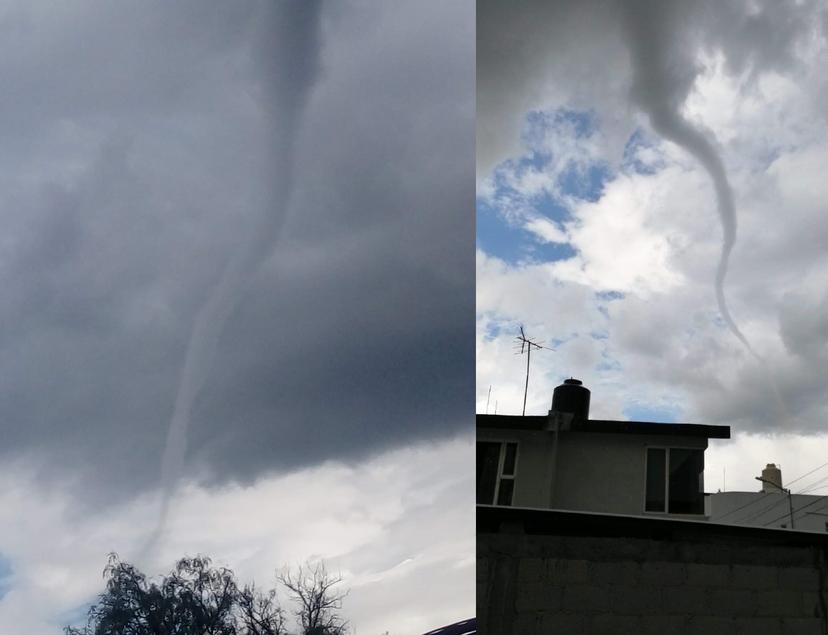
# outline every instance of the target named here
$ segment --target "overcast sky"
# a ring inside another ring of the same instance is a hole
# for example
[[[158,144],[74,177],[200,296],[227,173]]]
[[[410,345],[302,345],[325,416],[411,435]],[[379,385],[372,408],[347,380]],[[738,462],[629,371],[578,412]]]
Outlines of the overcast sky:
[[[344,612],[361,633],[418,633],[473,614],[472,416],[474,345],[474,6],[472,2],[250,2],[6,2],[0,12],[0,136],[0,320],[0,384],[0,631],[55,635],[99,593],[107,551],[135,559],[158,523],[164,451],[170,512],[161,538],[139,564],[147,573],[163,573],[183,554],[206,553],[247,580],[271,585],[275,568],[311,557],[326,557],[352,588]]]
[[[477,412],[484,412],[490,385],[489,412],[521,413],[526,359],[512,354],[518,324],[549,348],[533,354],[527,413],[547,412],[554,386],[569,375],[582,379],[591,390],[594,417],[731,425],[733,441],[713,441],[707,455],[706,490],[720,489],[727,469],[727,489],[758,490],[754,479],[767,462],[781,463],[785,482],[825,462],[828,451],[828,378],[828,202],[826,114],[828,110],[828,2],[532,1],[508,3],[480,0],[477,10]],[[723,302],[717,301],[716,276],[721,270]],[[800,485],[826,476],[824,469]]]

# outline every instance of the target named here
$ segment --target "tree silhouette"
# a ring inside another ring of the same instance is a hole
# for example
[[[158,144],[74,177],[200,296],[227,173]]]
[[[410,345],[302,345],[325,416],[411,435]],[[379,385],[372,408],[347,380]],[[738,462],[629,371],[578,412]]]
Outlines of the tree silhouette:
[[[340,575],[333,576],[327,572],[323,562],[298,567],[295,573],[285,570],[277,578],[289,591],[298,606],[296,615],[302,626],[304,635],[341,635],[347,632],[347,624],[341,617],[339,613],[342,607],[342,602],[348,591],[340,592],[334,588],[343,581]]]
[[[104,573],[107,587],[89,611],[86,625],[80,627],[68,626],[64,628],[65,635],[288,635],[284,611],[278,604],[275,589],[263,592],[250,585],[239,587],[231,570],[212,567],[210,559],[203,556],[181,558],[171,573],[157,580],[150,580],[134,566],[121,560],[114,554],[110,554]],[[301,635],[345,635],[347,626],[338,613],[344,593],[334,592],[333,587],[341,581],[340,577],[330,577],[321,564],[300,566],[295,573],[285,570],[278,578],[298,602],[296,616],[302,629]]]

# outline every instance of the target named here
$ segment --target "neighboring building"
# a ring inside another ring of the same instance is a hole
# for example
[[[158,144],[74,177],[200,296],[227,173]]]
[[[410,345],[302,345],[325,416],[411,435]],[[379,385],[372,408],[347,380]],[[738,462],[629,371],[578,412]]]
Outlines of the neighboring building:
[[[781,470],[774,464],[768,464],[758,480],[762,481],[762,492],[744,492],[730,491],[705,494],[705,512],[711,522],[738,525],[747,525],[763,527],[789,528],[804,531],[828,532],[828,497],[804,494],[788,494],[783,485]]]
[[[730,427],[722,426],[589,419],[590,391],[571,378],[555,389],[551,412],[546,416],[477,415],[477,504],[549,509],[559,509],[634,515],[668,515],[672,517],[705,518],[705,505],[703,475],[705,450],[710,438],[726,439],[730,437]]]

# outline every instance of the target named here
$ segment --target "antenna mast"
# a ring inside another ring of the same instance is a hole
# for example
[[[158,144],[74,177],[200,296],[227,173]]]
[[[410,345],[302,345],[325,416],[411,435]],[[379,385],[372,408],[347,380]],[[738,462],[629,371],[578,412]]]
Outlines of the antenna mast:
[[[541,349],[546,347],[541,346],[541,342],[534,341],[526,336],[524,332],[523,326],[519,326],[520,335],[515,338],[520,344],[520,350],[514,354],[522,354],[525,352],[527,355],[527,359],[526,376],[523,407],[523,416],[525,416],[525,411],[528,391],[528,387],[530,364],[531,354],[532,348]]]

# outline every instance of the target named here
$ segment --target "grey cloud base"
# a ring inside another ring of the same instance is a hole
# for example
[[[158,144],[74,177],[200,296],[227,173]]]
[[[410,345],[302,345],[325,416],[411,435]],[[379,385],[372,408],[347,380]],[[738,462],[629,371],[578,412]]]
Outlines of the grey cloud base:
[[[3,219],[0,361],[0,425],[4,457],[32,456],[48,479],[82,471],[89,496],[109,500],[154,486],[192,322],[234,251],[242,248],[270,187],[266,174],[277,166],[269,144],[281,114],[269,107],[290,87],[269,85],[271,59],[259,3],[147,5],[120,10],[108,5],[62,8],[63,26],[24,4],[14,11],[9,32],[34,43],[7,38],[0,77],[10,90],[0,125],[6,136],[0,213]],[[301,467],[329,459],[351,460],[415,440],[446,437],[470,428],[473,397],[473,80],[473,6],[418,3],[417,7],[322,7],[318,77],[303,109],[292,166],[294,185],[283,233],[254,274],[222,330],[204,388],[194,402],[186,463],[213,481],[250,480],[267,471]],[[295,73],[311,72],[298,63]]]

